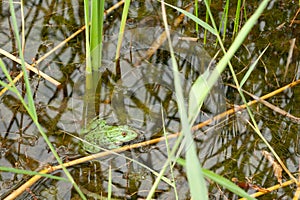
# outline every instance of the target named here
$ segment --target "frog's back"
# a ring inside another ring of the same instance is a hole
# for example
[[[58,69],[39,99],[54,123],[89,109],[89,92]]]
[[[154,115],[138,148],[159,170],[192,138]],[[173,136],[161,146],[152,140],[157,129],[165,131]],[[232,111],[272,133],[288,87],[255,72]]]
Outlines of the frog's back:
[[[107,142],[104,136],[101,132],[94,131],[89,133],[84,136],[84,140],[88,142],[88,143],[83,143],[83,148],[87,151],[92,153],[99,152],[101,149],[99,147],[107,148],[105,147],[107,143]],[[88,144],[89,142],[91,144]]]
[[[126,125],[118,125],[120,126],[112,125],[107,125],[105,121],[106,120],[100,119],[99,118],[91,121],[86,128],[81,131],[82,136],[83,134],[83,139],[88,142],[83,142],[83,146],[84,150],[89,152],[92,153],[96,153],[100,151],[100,147],[107,149],[113,149],[118,148],[123,145],[122,144],[130,141],[135,139],[138,135],[138,133],[133,129]]]

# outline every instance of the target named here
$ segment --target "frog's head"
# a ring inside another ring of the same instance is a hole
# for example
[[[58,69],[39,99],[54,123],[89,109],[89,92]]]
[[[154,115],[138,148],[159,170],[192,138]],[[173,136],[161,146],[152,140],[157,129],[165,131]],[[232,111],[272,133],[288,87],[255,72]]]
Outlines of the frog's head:
[[[118,137],[118,140],[124,142],[128,142],[135,139],[138,135],[137,131],[127,126],[123,126],[119,127],[120,131],[119,129],[120,133]]]
[[[114,143],[119,145],[125,142],[128,142],[133,140],[138,136],[138,132],[132,128],[126,125],[122,125],[124,126],[111,126],[111,128],[108,132],[108,134],[114,142]]]

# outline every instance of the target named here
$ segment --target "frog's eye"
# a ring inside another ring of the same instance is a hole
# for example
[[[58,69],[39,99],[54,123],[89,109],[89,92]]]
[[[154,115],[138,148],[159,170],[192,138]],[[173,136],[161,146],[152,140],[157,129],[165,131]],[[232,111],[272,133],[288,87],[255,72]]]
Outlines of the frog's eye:
[[[125,136],[126,138],[127,134],[126,132],[122,132],[121,134],[124,138]]]

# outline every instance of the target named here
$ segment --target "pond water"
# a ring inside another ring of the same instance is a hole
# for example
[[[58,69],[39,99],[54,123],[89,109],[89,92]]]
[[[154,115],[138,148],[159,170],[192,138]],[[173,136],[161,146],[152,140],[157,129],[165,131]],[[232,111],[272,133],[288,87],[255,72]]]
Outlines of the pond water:
[[[96,82],[97,91],[92,94],[92,100],[99,99],[89,109],[97,116],[104,118],[111,124],[127,124],[140,131],[140,136],[133,143],[140,142],[163,136],[163,126],[170,134],[180,130],[180,122],[174,90],[171,60],[168,45],[162,44],[149,60],[144,57],[151,45],[163,32],[160,3],[152,1],[133,1],[130,8],[128,24],[121,52],[120,63],[114,60],[122,9],[118,9],[106,17],[104,30],[103,63],[100,70],[102,78]],[[84,125],[83,121],[86,109],[84,99],[87,94],[85,90],[85,52],[84,33],[77,36],[38,65],[39,69],[63,84],[59,89],[47,81],[32,74],[31,79],[39,120],[48,136],[62,158],[69,160],[81,154],[80,142],[76,137]],[[240,81],[249,67],[264,49],[269,46],[249,78],[242,88],[257,96],[262,96],[299,78],[298,39],[293,49],[291,41],[299,35],[299,20],[291,24],[298,7],[296,3],[286,3],[282,1],[271,1],[267,9],[232,60],[233,67]],[[202,166],[229,179],[236,179],[266,188],[278,183],[271,165],[261,151],[269,151],[264,143],[248,123],[249,117],[246,111],[242,111],[218,120],[194,132],[198,153]],[[113,196],[124,199],[145,198],[157,177],[137,161],[158,172],[168,157],[165,140],[158,143],[124,152],[120,156],[112,155],[68,168],[84,193],[92,200],[107,196],[109,168],[112,167]],[[50,164],[55,164],[55,159],[18,99],[13,93],[8,92],[1,96],[0,111],[0,165],[37,171]],[[26,1],[24,9],[26,38],[25,59],[30,62],[39,58],[84,25],[83,2],[65,1],[42,2]],[[203,43],[204,31],[200,29],[198,42],[186,40],[183,37],[196,37],[195,24],[185,18],[178,27],[172,27],[172,42],[174,46],[184,93],[186,100],[191,86],[198,76],[208,70],[212,69],[222,56],[215,44],[217,39],[208,33],[206,45]],[[298,132],[299,124],[260,103],[251,106],[261,132],[296,178],[299,170],[300,141]],[[230,71],[226,70],[207,98],[199,115],[196,120],[197,125],[243,102],[235,89],[228,84],[234,84]],[[77,194],[70,183],[48,179],[42,179],[29,190],[24,192],[18,199],[78,199]],[[268,99],[268,101],[295,116],[300,116],[299,101],[300,87],[296,86]],[[11,31],[8,4],[1,4],[0,34],[0,47],[9,52],[15,52],[14,40]],[[26,180],[26,176],[0,172],[0,195],[1,199]],[[182,166],[176,164],[173,170],[179,199],[191,199],[185,170]],[[238,199],[235,195],[215,183],[208,181],[209,199]],[[260,199],[291,199],[296,187],[291,185],[260,197]],[[173,188],[165,182],[161,181],[153,198],[162,199],[173,199],[175,194]],[[232,1],[229,13],[229,23],[225,41],[227,48],[232,41],[236,2]],[[6,58],[1,57],[13,75],[18,72],[18,66]],[[214,16],[221,16],[223,4],[211,4]],[[245,6],[248,19],[258,5],[247,2]],[[170,25],[179,14],[168,8],[168,18]],[[200,4],[200,18],[205,20],[205,6]],[[172,1],[173,5],[184,7],[188,2]],[[283,172],[283,181],[290,180],[289,176]],[[111,7],[115,2],[106,3],[106,8]],[[246,192],[255,193],[255,189],[249,188]],[[64,176],[61,170],[53,174]],[[170,170],[164,175],[171,179]],[[138,162],[132,162],[124,157],[133,159]],[[4,75],[1,71],[0,78],[4,80]],[[17,86],[22,90],[22,81]],[[170,140],[169,146],[173,144],[175,140]],[[289,63],[288,56],[292,55]]]

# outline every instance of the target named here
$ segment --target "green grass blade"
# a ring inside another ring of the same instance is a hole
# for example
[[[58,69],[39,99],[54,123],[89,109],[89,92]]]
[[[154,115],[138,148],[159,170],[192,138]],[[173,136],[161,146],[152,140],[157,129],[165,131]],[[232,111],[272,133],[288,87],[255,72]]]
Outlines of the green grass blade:
[[[194,7],[195,13],[196,18],[198,18],[198,0],[195,0],[194,5],[195,3],[195,9]],[[197,35],[199,35],[199,27],[198,23],[196,23],[196,27],[195,28]]]
[[[178,192],[176,186],[176,178],[174,173],[173,166],[174,163],[172,162],[173,163],[169,162],[165,162],[169,164],[170,173],[169,173],[171,177],[172,183],[173,181],[172,187],[173,185],[175,199],[178,200]],[[167,151],[168,158],[172,158],[173,157],[172,154],[171,148],[167,137],[167,133],[164,120],[163,120],[162,120],[163,130],[164,135],[165,139],[165,143]],[[161,109],[161,115],[162,119],[163,119],[165,118],[164,114],[163,109]],[[162,108],[162,106],[160,107]]]
[[[84,5],[85,23],[85,36],[86,60],[86,73],[92,73],[91,61],[90,42],[90,38],[89,33],[90,29],[89,24],[90,19],[89,4],[89,0],[84,0]]]
[[[189,108],[188,106],[189,110],[188,109],[189,120],[190,124],[193,124],[200,111],[200,109],[202,106],[204,97],[201,95],[208,93],[209,91],[209,89],[207,85],[207,80],[209,76],[209,69],[207,69],[203,74],[199,76],[193,84],[190,90],[189,97],[189,104],[188,102]]]
[[[221,28],[223,33],[222,40],[224,41],[226,36],[227,24],[228,20],[229,4],[230,0],[226,0],[226,2],[223,14],[222,13],[222,17],[220,21],[219,29],[220,31],[218,32],[221,32]]]
[[[0,167],[0,171],[4,171],[14,173],[20,174],[24,174],[32,176],[37,175],[42,176],[44,177],[53,179],[63,181],[69,181],[66,179],[61,177],[55,176],[48,174],[41,173],[33,171],[17,169],[16,168],[12,168],[1,166]]]
[[[11,18],[14,31],[14,33],[18,49],[19,56],[21,60],[21,65],[23,73],[26,91],[27,100],[28,104],[28,108],[32,118],[33,118],[36,120],[37,120],[37,116],[34,103],[33,97],[30,86],[28,75],[25,65],[24,56],[22,51],[22,47],[20,38],[18,28],[16,17],[12,0],[10,0],[10,12],[12,16]]]
[[[238,34],[238,31],[240,20],[241,4],[241,0],[238,0],[237,2],[237,6],[235,19],[234,23],[233,38],[236,34],[237,32]]]
[[[262,56],[268,48],[270,46],[267,46],[255,61],[251,65],[242,79],[240,83],[240,87],[241,89],[246,81],[247,81],[255,67],[258,62]]]
[[[119,33],[117,46],[115,60],[118,60],[120,56],[120,53],[123,39],[125,30],[126,22],[128,14],[130,4],[130,0],[125,0],[125,2],[123,10],[121,22],[120,29]]]
[[[232,192],[242,197],[253,200],[256,199],[252,197],[242,189],[238,186],[229,180],[209,170],[205,169],[202,168],[202,172],[205,177],[208,178],[213,181],[225,187]],[[184,166],[186,166],[186,161],[183,159],[180,158],[176,160],[176,162]]]
[[[236,194],[240,196],[248,199],[254,200],[256,199],[252,197],[238,186],[232,182],[225,178],[219,175],[214,173],[211,171],[206,169],[202,169],[202,171],[205,177],[210,179],[219,184],[226,187],[227,189]]]
[[[182,13],[195,22],[201,26],[205,29],[212,33],[213,35],[217,35],[218,33],[219,32],[215,29],[214,29],[208,24],[202,20],[198,18],[194,15],[180,8],[179,8],[167,3],[164,3],[168,6]]]
[[[104,0],[100,0],[102,1],[92,1],[91,8],[92,8],[91,15],[91,25],[90,32],[91,30],[90,37],[91,58],[92,70],[94,71],[98,71],[101,66],[102,54],[102,43],[103,31],[104,11]]]
[[[203,41],[204,45],[206,45],[207,37],[207,29],[204,29],[204,37]],[[208,23],[209,18],[209,14],[208,13],[206,9],[206,11],[205,22]],[[210,5],[211,1],[210,0],[208,1],[209,5],[208,6]]]
[[[196,149],[196,146],[191,135],[191,133],[189,130],[190,133],[186,132],[183,133],[186,134],[190,134],[190,135],[185,136],[186,140],[187,151],[186,152],[186,161],[187,165],[186,167],[188,180],[192,199],[208,200],[208,193],[206,184],[205,180],[203,176],[202,170]]]
[[[181,86],[181,83],[179,75],[177,62],[174,53],[171,40],[166,17],[165,8],[163,1],[162,2],[162,8],[165,30],[167,34],[171,57],[173,68],[174,81],[175,87],[175,92],[177,99],[176,99],[180,116],[182,127],[182,134],[184,135],[185,139],[186,160],[187,164],[186,167],[188,180],[192,199],[204,199],[204,200],[208,199],[208,193],[203,175],[202,174],[200,162],[197,153],[195,144],[192,135],[191,130],[191,126],[188,120],[188,115],[185,106],[183,94]]]

